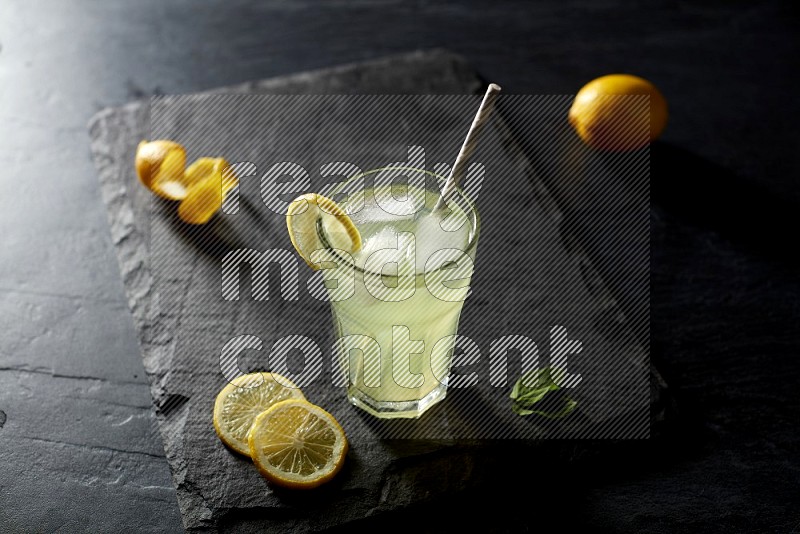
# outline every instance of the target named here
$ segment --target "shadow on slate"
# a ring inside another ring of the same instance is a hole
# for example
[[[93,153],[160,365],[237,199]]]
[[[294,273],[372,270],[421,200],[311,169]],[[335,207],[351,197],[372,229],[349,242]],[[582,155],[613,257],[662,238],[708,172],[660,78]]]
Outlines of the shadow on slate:
[[[669,143],[657,142],[652,146],[652,185],[653,201],[683,221],[705,230],[713,230],[746,251],[794,266],[798,265],[798,256],[793,247],[787,245],[785,234],[800,225],[800,205],[789,199],[775,194],[753,182],[741,178],[723,167]]]
[[[511,453],[548,450],[548,458],[566,463],[599,450],[588,443],[579,445],[556,441],[510,440],[503,442],[455,438],[445,432],[437,440],[381,440],[411,422],[387,423],[376,421],[348,405],[342,390],[306,391],[308,397],[333,413],[346,427],[352,446],[344,472],[324,488],[301,495],[268,486],[248,461],[227,451],[213,433],[210,410],[215,393],[226,383],[212,354],[219,352],[218,336],[230,333],[232,326],[267,321],[258,312],[266,304],[277,306],[270,313],[280,322],[280,299],[247,308],[249,316],[232,317],[224,309],[184,316],[170,305],[190,301],[198,278],[218,292],[220,255],[233,248],[263,248],[273,239],[286,239],[272,222],[262,227],[259,211],[243,195],[241,219],[231,225],[224,218],[202,227],[187,227],[176,221],[174,204],[155,199],[137,181],[133,167],[136,144],[150,133],[150,102],[138,102],[99,113],[90,124],[93,156],[100,175],[103,199],[108,209],[112,234],[130,306],[138,330],[160,430],[178,494],[185,527],[192,532],[224,530],[253,531],[269,527],[285,530],[320,530],[491,484],[508,483],[500,468]],[[483,84],[464,60],[446,52],[432,51],[226,88],[224,93],[303,94],[478,94]],[[578,260],[585,289],[599,309],[608,309],[608,324],[596,323],[598,330],[612,343],[636,344],[620,320],[621,314],[588,260],[582,256]],[[491,295],[480,295],[481,257],[491,253],[492,229],[484,228],[473,285],[475,292],[465,307],[461,331],[478,331]],[[544,210],[558,211],[503,121],[495,120],[499,140],[533,181],[534,197]],[[473,404],[480,390],[453,390],[446,401],[430,413],[443,425],[450,419],[469,424],[468,414],[458,414],[459,405]],[[646,352],[641,362],[650,382],[651,423],[662,421],[669,407],[663,381],[647,361]],[[168,267],[156,276],[151,247],[157,247],[189,275]],[[223,148],[198,149],[188,144],[188,161],[208,153],[222,153],[234,161],[247,160],[247,154],[232,155]],[[265,242],[252,243],[236,224],[263,228]],[[324,317],[323,330],[331,329],[327,302],[309,312]],[[570,258],[583,254],[577,243],[568,244]],[[267,325],[275,336],[289,334],[277,325]],[[532,476],[538,471],[534,464],[519,470]],[[507,408],[497,418],[509,418]],[[270,280],[270,288],[279,288],[277,281]],[[319,346],[329,346],[329,336]],[[261,335],[268,347],[269,335]]]

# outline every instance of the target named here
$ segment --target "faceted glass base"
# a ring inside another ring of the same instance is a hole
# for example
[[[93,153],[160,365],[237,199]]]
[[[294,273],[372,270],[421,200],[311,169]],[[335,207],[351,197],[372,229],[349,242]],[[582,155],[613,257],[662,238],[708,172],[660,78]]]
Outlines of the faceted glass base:
[[[362,391],[351,386],[348,390],[348,397],[352,404],[374,416],[382,419],[405,418],[418,418],[428,409],[445,398],[447,389],[447,383],[443,382],[421,399],[417,400],[392,402],[393,401],[378,401],[368,396]]]

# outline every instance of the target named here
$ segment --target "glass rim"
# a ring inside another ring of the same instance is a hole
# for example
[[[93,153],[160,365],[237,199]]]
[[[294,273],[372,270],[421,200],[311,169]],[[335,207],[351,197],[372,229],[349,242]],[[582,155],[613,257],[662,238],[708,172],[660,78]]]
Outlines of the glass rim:
[[[338,184],[328,193],[332,197],[339,193],[347,185],[368,175],[387,170],[400,170],[417,172],[434,178],[443,185],[447,179],[443,176],[428,170],[411,167],[395,166],[390,166],[368,170],[352,176]],[[481,222],[479,213],[474,203],[464,192],[460,185],[452,189],[453,194],[458,195],[466,204],[472,217],[468,219],[474,222],[467,244],[463,251],[469,255],[475,248],[479,235]],[[401,275],[387,275],[366,270],[358,266],[352,261],[334,252],[335,255],[358,273],[386,277],[390,279],[397,279]],[[322,226],[317,224],[316,232],[318,237],[328,250],[333,250]],[[415,281],[429,274],[428,272],[415,273]],[[434,273],[445,269],[444,265],[429,272]],[[440,195],[443,187],[439,187]]]

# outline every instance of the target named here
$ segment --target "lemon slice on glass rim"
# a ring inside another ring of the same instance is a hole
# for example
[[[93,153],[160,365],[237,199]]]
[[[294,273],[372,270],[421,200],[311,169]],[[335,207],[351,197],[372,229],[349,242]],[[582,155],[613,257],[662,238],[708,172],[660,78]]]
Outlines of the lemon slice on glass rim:
[[[326,245],[319,239],[318,224],[322,227],[331,247],[351,253],[358,251],[361,247],[361,235],[346,212],[333,200],[315,193],[303,194],[291,202],[287,210],[286,220],[290,238],[293,245],[300,255],[312,269],[317,270],[321,267],[312,260],[312,253],[317,250],[325,249]]]
[[[247,440],[247,434],[257,416],[278,402],[290,399],[305,399],[301,390],[285,377],[274,373],[259,372],[239,376],[220,391],[215,400],[213,416],[213,425],[219,437],[228,447],[241,454],[249,456],[249,446]]]
[[[344,431],[334,417],[320,407],[300,399],[291,399],[277,403],[256,417],[248,435],[250,455],[254,463],[264,477],[277,485],[298,489],[308,489],[316,487],[333,478],[342,468],[349,447]]]

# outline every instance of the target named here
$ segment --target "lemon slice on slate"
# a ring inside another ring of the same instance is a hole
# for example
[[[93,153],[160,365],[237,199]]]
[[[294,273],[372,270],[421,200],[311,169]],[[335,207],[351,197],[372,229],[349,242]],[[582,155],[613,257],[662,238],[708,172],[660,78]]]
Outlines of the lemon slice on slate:
[[[302,392],[285,377],[272,373],[263,372],[243,375],[235,379],[219,392],[216,398],[213,415],[213,425],[219,437],[228,447],[244,455],[249,455],[249,447],[246,436],[257,416],[278,402],[290,399],[304,399]]]
[[[334,477],[342,468],[348,448],[348,444],[344,431],[335,418],[323,409],[304,400],[291,399],[277,403],[257,417],[248,435],[250,455],[262,475],[274,484],[297,489],[307,489],[316,487]]]

